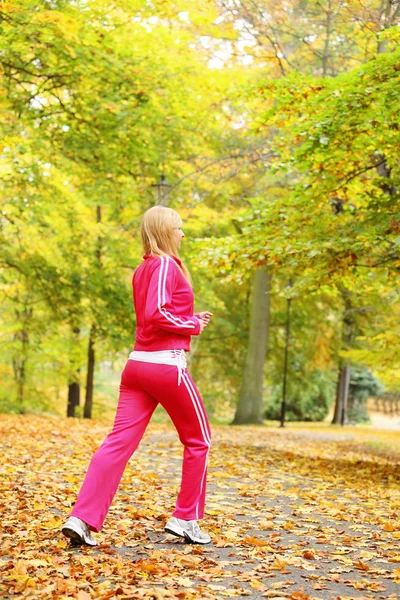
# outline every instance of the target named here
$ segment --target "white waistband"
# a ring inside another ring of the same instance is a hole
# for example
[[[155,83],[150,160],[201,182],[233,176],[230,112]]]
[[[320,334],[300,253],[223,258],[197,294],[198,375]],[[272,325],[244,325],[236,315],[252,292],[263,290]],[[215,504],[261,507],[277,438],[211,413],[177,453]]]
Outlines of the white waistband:
[[[157,364],[161,364],[177,366],[178,370],[178,385],[180,385],[183,370],[187,368],[185,351],[182,349],[170,349],[172,350],[150,351],[132,351],[129,356],[129,360],[132,360]]]

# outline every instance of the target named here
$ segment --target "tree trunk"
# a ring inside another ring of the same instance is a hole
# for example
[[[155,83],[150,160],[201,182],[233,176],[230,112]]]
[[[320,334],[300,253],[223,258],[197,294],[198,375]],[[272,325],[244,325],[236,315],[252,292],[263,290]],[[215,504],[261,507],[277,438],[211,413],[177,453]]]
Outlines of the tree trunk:
[[[290,318],[291,298],[287,298],[287,302],[286,325],[286,334],[285,345],[284,362],[283,383],[281,408],[280,427],[284,427],[285,421],[287,402],[286,403],[287,389],[287,385],[289,357],[290,330]],[[292,281],[288,284],[292,287]]]
[[[349,364],[344,364],[340,370],[339,376],[338,387],[338,396],[336,405],[335,410],[335,419],[334,423],[339,424],[343,426],[348,423],[347,415],[348,409],[348,400],[350,384],[351,368]]]
[[[27,354],[26,350],[28,343],[28,332],[24,329],[21,333],[22,350],[21,355],[19,362],[19,366],[17,370],[18,374],[19,374],[17,386],[17,397],[18,403],[22,412],[24,412],[24,395],[26,379],[26,364],[27,360],[26,355]]]
[[[67,417],[75,417],[75,410],[80,404],[80,369],[76,368],[76,364],[74,358],[75,353],[73,347],[70,355],[71,369],[68,384]],[[76,326],[73,330],[73,343],[79,344],[79,339],[80,329]]]
[[[263,420],[263,395],[264,369],[268,340],[270,301],[269,293],[271,276],[266,268],[260,268],[255,273],[253,285],[249,338],[247,353],[241,389],[233,424],[261,424]]]
[[[75,408],[80,405],[80,385],[78,381],[71,381],[68,385],[68,396],[67,413],[67,417],[75,417]]]
[[[29,338],[28,331],[24,329],[15,335],[15,339],[21,343],[21,347],[18,352],[18,357],[13,359],[13,368],[17,391],[17,396],[18,410],[21,414],[25,413],[24,398],[25,393],[26,375],[27,353]]]
[[[338,372],[338,376],[336,388],[335,404],[334,413],[332,421],[332,424],[339,424],[340,422],[340,418],[342,406],[341,399],[341,387],[340,389],[341,381],[342,368],[341,364],[340,364]]]
[[[380,14],[381,32],[391,27],[396,24],[400,16],[400,4],[398,0],[383,0],[380,10]],[[380,54],[387,52],[387,40],[381,37],[378,41],[377,53]]]
[[[330,59],[330,44],[331,30],[332,12],[332,8],[331,3],[329,0],[326,12],[327,17],[326,22],[326,28],[325,35],[324,48],[322,58],[322,72],[323,78],[327,76],[329,57]]]
[[[192,371],[193,359],[199,346],[200,340],[200,336],[194,336],[196,337],[192,337],[191,341],[190,352],[186,353],[187,368],[190,373]]]
[[[15,340],[20,343],[15,357],[12,362],[17,391],[17,396],[18,410],[21,414],[25,413],[25,408],[24,404],[25,398],[26,368],[28,359],[29,341],[29,323],[33,313],[32,309],[28,307],[28,303],[26,302],[22,310],[15,309],[18,324],[21,323],[21,330],[16,333],[14,337]]]
[[[95,332],[95,325],[92,325],[90,332],[88,347],[87,371],[86,386],[85,400],[84,407],[84,412],[83,414],[84,418],[92,418],[93,396],[94,380],[95,358],[95,346],[94,348],[96,330]]]
[[[396,20],[400,17],[400,2],[392,2],[389,0],[384,0],[384,1],[381,7],[381,14],[380,18],[382,25],[381,32],[393,25]],[[382,161],[376,168],[378,175],[383,179],[387,179],[387,182],[383,181],[380,187],[390,198],[395,195],[397,190],[396,189],[391,178],[391,170],[386,161],[386,157],[380,153],[376,156]],[[378,44],[377,54],[384,54],[387,50],[387,40],[381,38]],[[393,7],[393,13],[392,10],[392,5]]]
[[[338,380],[334,414],[332,421],[332,424],[343,425],[347,424],[347,405],[349,389],[350,375],[350,365],[344,364],[339,370],[339,375]]]
[[[92,324],[89,337],[87,359],[87,371],[86,382],[85,399],[83,415],[84,418],[92,418],[94,382],[95,362],[95,349],[96,329],[96,325]],[[97,242],[96,255],[97,265],[100,271],[102,264],[101,260],[102,258],[102,254],[101,239],[99,235]],[[96,205],[96,222],[101,224],[102,218],[102,214],[101,205]]]
[[[349,363],[346,362],[346,359],[341,359],[339,365],[339,374],[337,388],[334,414],[332,424],[338,424],[345,425],[347,422],[347,411],[350,382],[351,369]],[[354,329],[354,323],[351,311],[353,310],[352,307],[349,292],[342,291],[342,295],[345,305],[343,320],[342,343],[342,349],[347,349],[351,348],[352,344]]]

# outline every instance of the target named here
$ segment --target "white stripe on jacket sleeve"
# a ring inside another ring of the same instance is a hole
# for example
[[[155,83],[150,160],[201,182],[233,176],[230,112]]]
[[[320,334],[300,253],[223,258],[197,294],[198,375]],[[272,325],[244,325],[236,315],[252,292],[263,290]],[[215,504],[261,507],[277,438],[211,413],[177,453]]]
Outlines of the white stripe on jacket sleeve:
[[[163,317],[172,323],[177,327],[195,328],[197,323],[193,323],[194,317],[189,320],[183,318],[175,315],[166,310],[164,306],[166,303],[166,284],[170,259],[164,256],[160,256],[161,261],[158,282],[158,304],[157,306],[158,310]]]

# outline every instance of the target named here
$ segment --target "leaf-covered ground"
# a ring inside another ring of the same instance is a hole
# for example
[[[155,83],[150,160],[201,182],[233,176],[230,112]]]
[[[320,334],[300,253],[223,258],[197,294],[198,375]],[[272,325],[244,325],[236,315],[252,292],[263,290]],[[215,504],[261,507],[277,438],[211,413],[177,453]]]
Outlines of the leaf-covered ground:
[[[109,431],[110,423],[31,417],[1,416],[0,528],[1,532],[0,594],[1,598],[75,598],[79,600],[139,598],[206,599],[241,597],[302,600],[313,599],[383,599],[400,597],[400,453],[399,434],[369,433],[352,429],[278,429],[255,427],[214,427],[206,518],[203,524],[213,537],[213,545],[202,547],[186,544],[164,533],[163,526],[172,511],[180,477],[181,448],[171,425],[151,424],[141,445],[129,464],[103,530],[97,536],[101,542],[98,548],[74,547],[59,533],[74,501],[91,455]]]

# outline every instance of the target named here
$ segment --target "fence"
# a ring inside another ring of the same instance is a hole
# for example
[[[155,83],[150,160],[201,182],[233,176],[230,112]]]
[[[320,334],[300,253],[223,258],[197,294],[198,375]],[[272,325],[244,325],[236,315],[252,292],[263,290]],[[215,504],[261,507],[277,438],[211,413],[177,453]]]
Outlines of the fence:
[[[386,392],[380,396],[376,397],[370,399],[368,403],[369,409],[377,411],[393,417],[396,416],[400,416],[400,392]]]

